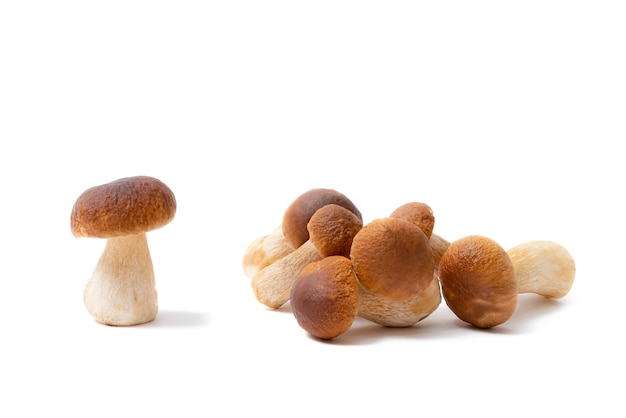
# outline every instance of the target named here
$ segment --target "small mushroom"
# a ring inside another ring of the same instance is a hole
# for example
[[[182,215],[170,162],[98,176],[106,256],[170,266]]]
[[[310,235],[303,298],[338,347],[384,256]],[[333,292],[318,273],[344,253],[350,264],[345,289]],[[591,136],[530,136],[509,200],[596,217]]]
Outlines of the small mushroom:
[[[506,251],[497,243],[491,239],[477,235],[471,235],[452,242],[441,258],[439,270],[442,292],[445,302],[458,318],[479,328],[490,328],[501,324],[508,320],[516,309],[517,301],[517,285],[513,265]]]
[[[160,180],[145,176],[137,176],[124,178],[88,189],[79,196],[71,211],[71,231],[75,237],[90,237],[107,239],[105,248],[84,291],[84,302],[88,311],[98,322],[109,325],[126,326],[135,325],[149,322],[155,319],[158,308],[154,271],[146,236],[147,232],[164,226],[172,220],[176,211],[176,201],[173,192]]]
[[[291,290],[290,301],[297,323],[305,330],[315,337],[322,339],[332,339],[344,333],[351,327],[357,316],[359,301],[357,280],[354,274],[350,260],[343,256],[335,255],[326,257],[318,261],[308,264],[298,275]]]
[[[389,217],[377,219],[364,226],[354,237],[350,255],[358,280],[365,289],[375,294],[393,301],[401,301],[410,299],[426,289],[431,283],[434,277],[434,256],[429,240],[420,228],[411,222],[400,218],[393,218]]]
[[[308,264],[333,255],[345,255],[349,253],[354,235],[362,228],[362,223],[359,217],[341,205],[329,204],[318,209],[309,219],[307,226],[307,234],[309,238],[295,250],[259,271],[252,279],[252,288],[257,300],[269,307],[275,309],[285,304],[289,299],[292,286],[301,270]]]
[[[425,290],[406,300],[398,301],[391,300],[369,291],[359,284],[359,290],[360,304],[358,316],[383,326],[390,327],[411,327],[427,317],[437,309],[442,299],[438,275],[439,261],[450,243],[438,235],[433,233],[430,239],[430,244],[433,253],[434,271],[434,277],[430,284]]]
[[[462,238],[452,243],[443,255],[440,265],[440,273],[442,293],[446,302],[453,312],[462,320],[480,328],[489,328],[502,324],[512,316],[517,306],[518,294],[525,293],[535,293],[548,298],[559,298],[568,293],[573,283],[575,272],[574,260],[565,248],[551,241],[531,241],[514,247],[507,252],[497,242],[482,236],[475,235]]]

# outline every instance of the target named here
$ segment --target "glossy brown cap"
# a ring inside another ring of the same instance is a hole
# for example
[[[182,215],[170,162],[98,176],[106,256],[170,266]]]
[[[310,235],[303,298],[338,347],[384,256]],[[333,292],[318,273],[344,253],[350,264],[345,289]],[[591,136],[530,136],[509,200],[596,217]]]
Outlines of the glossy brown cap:
[[[296,249],[309,239],[309,233],[307,229],[307,224],[315,212],[322,207],[329,204],[336,204],[346,208],[351,211],[362,221],[362,215],[352,201],[343,194],[335,190],[331,189],[318,188],[309,190],[298,197],[291,203],[284,213],[282,223],[283,233],[288,244]]]
[[[341,206],[334,204],[330,204],[322,207],[313,214],[307,226],[309,233],[309,239],[315,246],[322,256],[342,255],[349,258],[351,248],[354,237],[362,227],[362,221],[351,211]]]
[[[357,279],[354,274],[350,260],[342,256],[330,256],[309,264],[300,272],[291,290],[290,301],[294,315],[299,325],[313,336],[322,339],[332,339],[344,333],[351,327],[357,316],[359,304]]]
[[[461,320],[481,328],[489,328],[499,325],[508,320],[516,309],[517,301],[517,284],[513,265],[506,251],[496,242],[486,237],[476,235],[472,235],[460,239],[451,243],[441,258],[439,272],[443,297],[449,307]]]
[[[71,229],[74,236],[79,237],[111,238],[144,233],[164,226],[173,219],[176,211],[176,202],[174,194],[166,185],[156,178],[144,176],[134,176],[120,179],[88,189],[79,196],[72,209],[71,216]]]
[[[421,228],[425,235],[430,238],[434,229],[435,219],[432,209],[427,204],[419,202],[409,202],[397,208],[391,213],[390,217],[395,217],[405,219],[416,224],[417,226]]]
[[[354,237],[350,255],[358,280],[369,291],[377,295],[396,301],[407,300],[421,292],[429,286],[434,277],[434,259],[429,240],[420,228],[413,223],[399,218],[381,218],[373,221],[363,227]]]

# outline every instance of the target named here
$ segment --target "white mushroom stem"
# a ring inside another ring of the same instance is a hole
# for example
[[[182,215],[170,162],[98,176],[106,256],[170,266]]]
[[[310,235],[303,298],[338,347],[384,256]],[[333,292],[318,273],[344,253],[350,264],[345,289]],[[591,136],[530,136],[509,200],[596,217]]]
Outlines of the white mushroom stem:
[[[441,292],[438,278],[435,275],[430,285],[423,291],[408,300],[400,301],[394,301],[384,298],[369,291],[359,284],[359,307],[358,316],[383,326],[390,327],[409,327],[414,325],[428,316],[437,309],[441,302]]]
[[[269,234],[258,238],[250,243],[245,252],[242,261],[242,265],[245,275],[250,278],[254,277],[259,271],[295,250],[286,242],[282,231],[282,227],[278,227]]]
[[[315,261],[322,260],[322,256],[313,243],[307,241],[290,253],[264,268],[252,277],[252,288],[258,301],[273,309],[279,308],[289,300],[291,289],[299,274],[305,266]]]
[[[575,263],[571,255],[563,246],[551,241],[531,241],[515,246],[509,250],[508,254],[514,266],[518,289],[518,293],[535,293],[548,298],[560,298],[566,295],[572,287],[575,275]]]
[[[84,291],[84,301],[88,311],[98,322],[109,325],[124,326],[136,325],[149,322],[155,319],[158,308],[153,266],[145,233],[123,237],[108,239],[104,250]]]

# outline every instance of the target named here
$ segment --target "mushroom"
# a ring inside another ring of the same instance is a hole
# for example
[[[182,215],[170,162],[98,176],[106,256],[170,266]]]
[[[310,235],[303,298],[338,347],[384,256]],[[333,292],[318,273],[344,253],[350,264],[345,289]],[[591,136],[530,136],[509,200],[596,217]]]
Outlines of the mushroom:
[[[149,322],[155,319],[158,308],[154,271],[146,236],[147,232],[164,226],[172,220],[176,211],[176,201],[173,192],[158,179],[145,176],[137,176],[124,178],[88,189],[79,196],[71,211],[71,231],[75,237],[106,238],[106,246],[86,286],[83,296],[87,310],[99,323],[118,326],[130,326]]]
[[[339,255],[333,255],[309,264],[302,269],[292,287],[290,297],[290,301],[297,323],[305,330],[315,337],[322,339],[332,339],[344,333],[351,327],[357,316],[359,301],[357,281],[353,271],[350,259]]]
[[[568,293],[573,283],[575,272],[574,260],[564,247],[550,241],[533,241],[516,246],[507,252],[497,242],[482,236],[474,235],[462,238],[452,243],[443,255],[440,265],[440,273],[442,292],[447,304],[460,319],[481,328],[489,328],[502,324],[512,316],[517,306],[518,294],[525,293],[536,293],[548,298],[559,298]]]
[[[318,209],[309,219],[306,227],[308,239],[295,250],[259,271],[252,279],[252,288],[257,300],[270,308],[277,309],[286,303],[289,299],[292,286],[301,270],[307,265],[328,256],[348,254],[354,236],[362,227],[362,223],[359,217],[345,207],[334,204],[328,204]]]
[[[418,226],[429,240],[433,258],[434,274],[429,284],[424,290],[405,300],[392,300],[379,294],[367,290],[363,285],[359,284],[360,306],[358,316],[383,326],[392,327],[411,327],[434,312],[441,302],[441,294],[439,282],[437,275],[439,261],[449,242],[437,235],[432,233],[435,219],[431,208],[426,204],[419,202],[411,202],[396,208],[389,217],[404,219]]]
[[[477,235],[471,235],[452,242],[441,258],[439,270],[442,292],[445,302],[458,318],[479,328],[489,328],[499,325],[508,320],[515,310],[517,303],[517,286],[513,265],[506,251],[497,243],[489,238]]]
[[[366,290],[392,301],[401,301],[410,299],[426,289],[431,283],[434,277],[434,256],[429,240],[420,228],[411,222],[400,218],[389,217],[377,219],[364,226],[354,237],[351,249],[350,256],[359,282]]]

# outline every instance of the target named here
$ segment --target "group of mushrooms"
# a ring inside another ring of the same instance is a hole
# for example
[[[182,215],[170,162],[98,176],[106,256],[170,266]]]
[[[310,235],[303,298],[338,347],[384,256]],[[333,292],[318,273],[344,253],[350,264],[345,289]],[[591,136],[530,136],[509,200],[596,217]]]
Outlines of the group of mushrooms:
[[[244,272],[251,280],[252,289],[257,300],[269,308],[278,309],[289,301],[296,320],[300,327],[314,337],[325,340],[336,338],[350,329],[357,317],[388,327],[411,327],[436,310],[443,299],[452,312],[461,320],[479,328],[491,328],[506,322],[516,310],[518,293],[535,293],[547,298],[561,298],[568,293],[574,281],[575,265],[573,258],[563,246],[551,241],[530,241],[505,251],[496,241],[484,236],[472,235],[450,242],[433,232],[435,220],[432,209],[426,203],[410,202],[397,208],[387,216],[364,224],[362,214],[353,202],[343,194],[333,189],[318,188],[309,190],[297,197],[286,209],[280,226],[273,231],[252,241],[246,249],[242,261]]]
[[[244,273],[250,278],[256,299],[269,308],[278,309],[289,301],[298,324],[312,336],[322,339],[332,339],[348,331],[358,316],[386,327],[410,327],[430,315],[444,301],[459,319],[480,328],[490,328],[506,322],[514,314],[519,293],[536,293],[547,298],[561,298],[568,293],[574,281],[575,261],[564,247],[551,241],[533,241],[521,244],[507,251],[489,237],[473,235],[450,242],[433,232],[435,220],[432,209],[422,202],[411,202],[397,208],[387,217],[376,219],[364,225],[361,213],[351,200],[337,190],[320,188],[310,190],[297,197],[284,212],[282,224],[269,234],[258,238],[249,244],[243,256]],[[146,237],[147,232],[164,226],[172,220],[176,211],[176,200],[172,191],[160,180],[145,175],[120,179],[88,189],[78,197],[71,211],[71,230],[75,237],[93,237],[107,239],[105,248],[84,291],[83,298],[88,311],[98,322],[109,325],[124,326],[143,324],[155,319],[158,308],[154,271]]]

